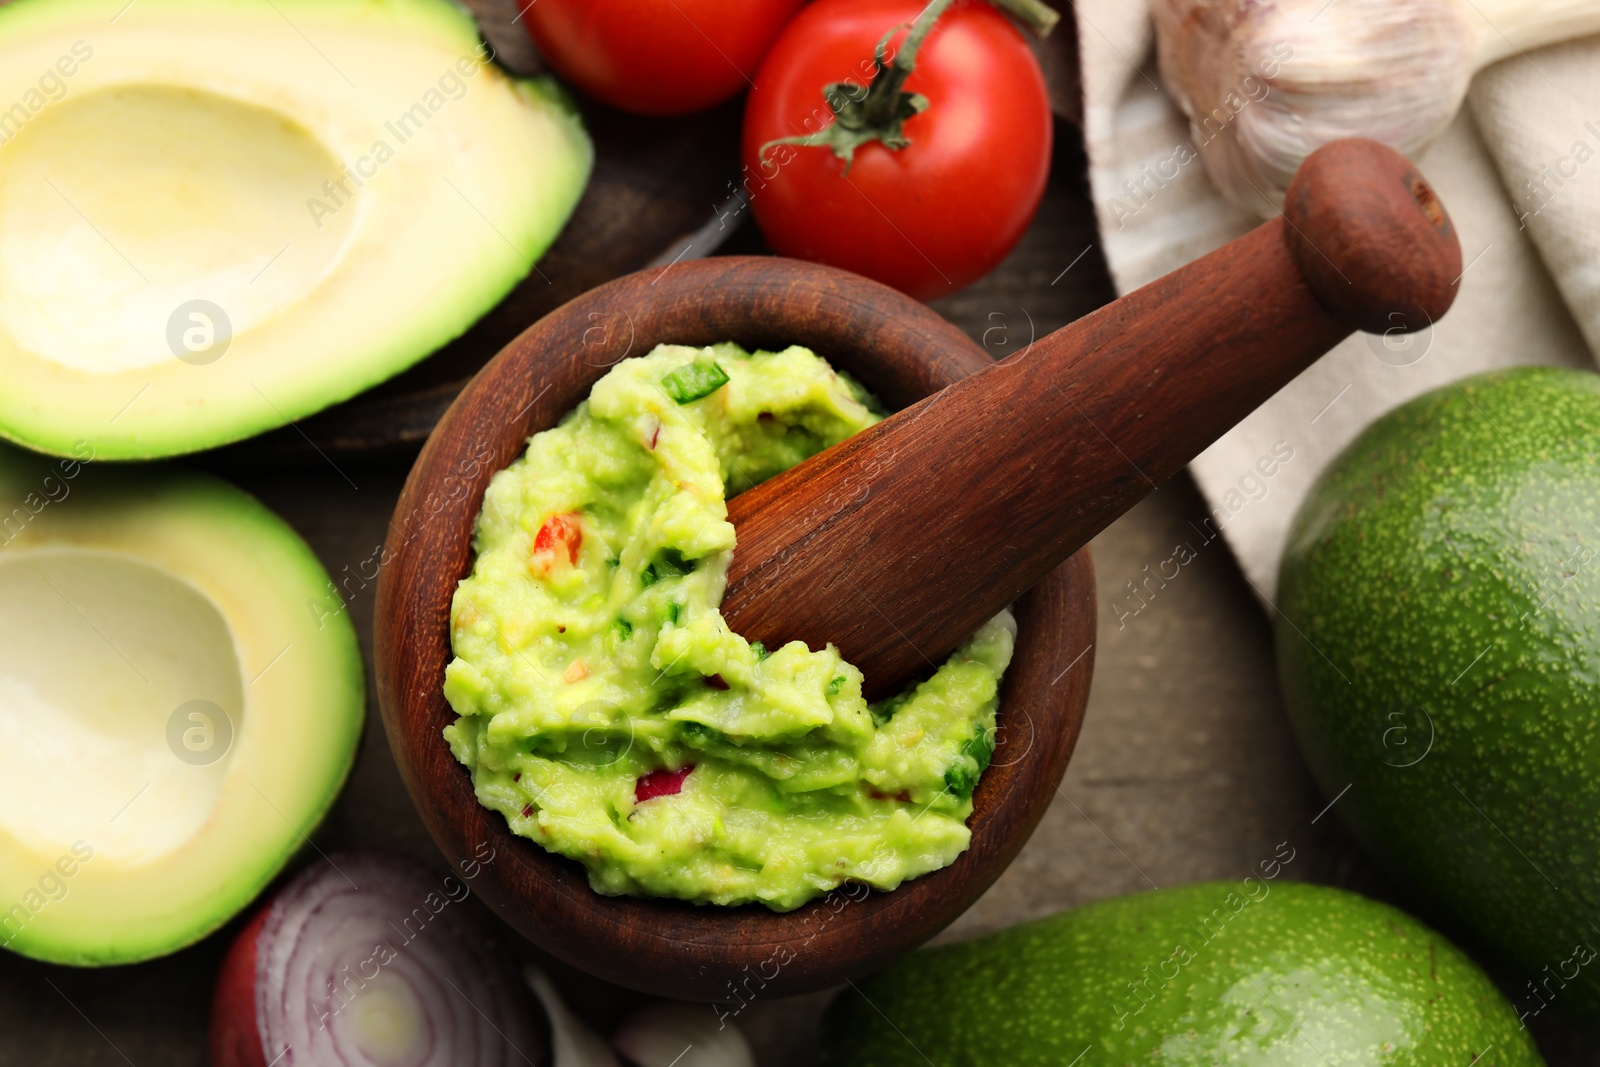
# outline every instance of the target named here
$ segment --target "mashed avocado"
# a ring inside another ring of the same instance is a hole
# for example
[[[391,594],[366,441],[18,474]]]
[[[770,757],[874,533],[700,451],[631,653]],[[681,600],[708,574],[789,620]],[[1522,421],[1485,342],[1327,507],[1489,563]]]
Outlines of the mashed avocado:
[[[513,831],[584,864],[597,892],[665,896],[725,905],[756,901],[786,911],[851,879],[885,890],[950,863],[968,845],[972,791],[992,752],[999,680],[1013,652],[1014,624],[1007,613],[989,622],[926,682],[870,707],[862,697],[862,675],[831,646],[813,652],[797,641],[769,651],[729,631],[718,609],[735,540],[727,498],[878,421],[870,395],[804,347],[751,355],[730,344],[701,349],[668,345],[615,366],[560,426],[533,436],[526,454],[492,480],[476,530],[474,571],[455,593],[445,694],[461,718],[444,732],[457,759],[470,768],[479,802],[505,815]]]

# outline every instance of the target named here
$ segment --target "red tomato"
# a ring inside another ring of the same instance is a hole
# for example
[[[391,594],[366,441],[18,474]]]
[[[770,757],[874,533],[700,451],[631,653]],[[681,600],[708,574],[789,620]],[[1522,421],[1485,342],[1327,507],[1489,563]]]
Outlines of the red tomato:
[[[542,55],[558,73],[587,93],[620,109],[645,114],[682,114],[710,107],[747,88],[772,41],[805,0],[520,0],[528,30]]]
[[[576,513],[559,513],[552,516],[540,527],[535,537],[533,554],[535,565],[547,573],[563,554],[573,566],[577,564],[583,538],[580,515]]]
[[[779,145],[760,155],[764,143],[812,132],[833,121],[822,94],[823,85],[853,79],[862,86],[871,80],[873,48],[889,29],[915,21],[924,0],[819,0],[802,11],[779,37],[762,66],[748,101],[743,134],[744,180],[757,219],[769,244],[778,253],[837,266],[875,278],[923,300],[949,294],[989,272],[1013,247],[1032,219],[1045,189],[1051,160],[1052,120],[1044,77],[1022,33],[988,3],[960,0],[945,13],[921,46],[904,90],[924,94],[930,106],[903,123],[909,145],[896,151],[875,140],[857,149],[850,169],[829,147]]]

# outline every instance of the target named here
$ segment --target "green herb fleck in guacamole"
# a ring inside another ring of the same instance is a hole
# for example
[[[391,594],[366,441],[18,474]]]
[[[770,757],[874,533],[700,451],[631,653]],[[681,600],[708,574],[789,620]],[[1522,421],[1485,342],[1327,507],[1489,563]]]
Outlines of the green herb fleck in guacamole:
[[[725,499],[878,421],[871,396],[805,348],[748,354],[732,344],[700,349],[669,345],[618,364],[559,426],[532,437],[526,455],[492,479],[476,531],[474,571],[455,594],[445,694],[461,718],[444,731],[455,757],[470,769],[480,803],[503,814],[514,831],[583,864],[600,893],[656,895],[726,905],[755,902],[786,911],[851,879],[885,890],[948,864],[966,848],[972,791],[992,755],[998,684],[1013,652],[1014,625],[1008,613],[993,619],[926,681],[872,707],[862,698],[862,675],[831,646],[812,652],[798,641],[770,650],[730,632],[718,610],[735,537]]]

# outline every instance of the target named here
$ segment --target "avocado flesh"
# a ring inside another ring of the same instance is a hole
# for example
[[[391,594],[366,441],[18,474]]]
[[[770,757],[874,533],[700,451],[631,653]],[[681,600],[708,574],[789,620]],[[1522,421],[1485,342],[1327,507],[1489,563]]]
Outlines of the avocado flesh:
[[[0,10],[0,434],[37,450],[66,456],[84,442],[102,459],[150,458],[212,447],[296,420],[394,375],[463,332],[530,272],[577,204],[591,167],[591,146],[575,114],[550,82],[513,80],[489,61],[470,15],[444,0],[21,0]]]
[[[1563,1004],[1592,1019],[1600,1008],[1600,806],[1600,480],[1600,376],[1568,370],[1532,368],[1477,376],[1419,398],[1378,420],[1327,469],[1303,505],[1292,528],[1282,568],[1277,647],[1287,707],[1302,749],[1327,795],[1351,787],[1336,809],[1365,842],[1449,923],[1493,949],[1509,964],[1514,1002],[1525,1013]]]
[[[112,470],[23,454],[0,447],[0,747],[0,946],[46,961],[84,965],[132,962],[175,951],[219,927],[253,899],[306,840],[332,802],[352,763],[365,712],[360,649],[323,568],[291,529],[248,495],[214,478],[158,468]]]
[[[1485,975],[1448,942],[1404,913],[1342,890],[1258,879],[1229,883],[1204,883],[1107,900],[969,942],[923,951],[845,990],[830,1008],[824,1026],[825,1063],[858,1067],[976,1067],[990,1064],[1047,1067],[1104,1067],[1156,1063],[1319,1067],[1325,1064],[1508,1067],[1542,1064],[1529,1036]]]

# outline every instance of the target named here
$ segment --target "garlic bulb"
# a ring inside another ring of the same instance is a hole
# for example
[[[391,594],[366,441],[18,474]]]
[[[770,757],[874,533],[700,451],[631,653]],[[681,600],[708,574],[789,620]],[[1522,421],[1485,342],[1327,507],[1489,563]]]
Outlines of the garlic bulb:
[[[752,1051],[738,1026],[725,1018],[710,1005],[660,1002],[641,1008],[624,1021],[613,1037],[613,1045],[633,1064],[643,1067],[755,1067]]]
[[[1449,125],[1461,106],[1472,75],[1483,66],[1539,46],[1600,31],[1600,0],[1152,0],[1161,66],[1167,88],[1191,122],[1191,133],[1214,181],[1233,202],[1263,215],[1274,214],[1298,165],[1319,146],[1342,137],[1371,137],[1410,155],[1420,150]]]
[[[524,968],[523,977],[544,1007],[551,1031],[552,1067],[622,1067],[615,1055],[605,1042],[572,1013],[560,996],[553,982],[538,968],[530,964]]]

